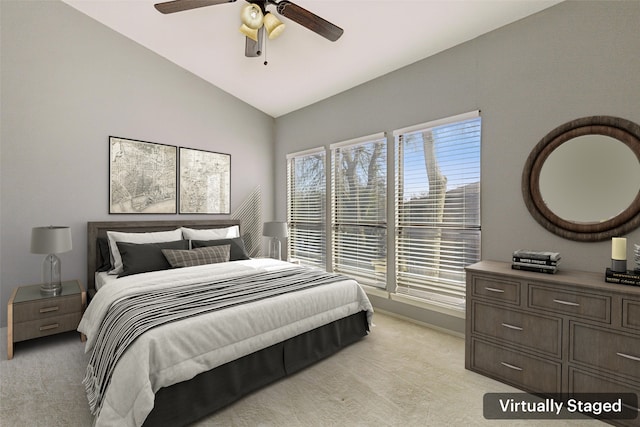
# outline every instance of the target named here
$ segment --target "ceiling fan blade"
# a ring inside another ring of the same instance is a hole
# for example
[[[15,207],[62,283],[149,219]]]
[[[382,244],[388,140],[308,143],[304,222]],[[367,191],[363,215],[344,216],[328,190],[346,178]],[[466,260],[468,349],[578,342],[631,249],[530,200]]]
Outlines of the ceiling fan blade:
[[[226,3],[234,2],[237,0],[174,0],[156,4],[154,6],[160,13],[167,14],[193,9],[208,6]]]
[[[305,9],[287,0],[277,3],[277,9],[278,13],[309,29],[310,30],[334,42],[340,38],[344,31],[343,29]]]

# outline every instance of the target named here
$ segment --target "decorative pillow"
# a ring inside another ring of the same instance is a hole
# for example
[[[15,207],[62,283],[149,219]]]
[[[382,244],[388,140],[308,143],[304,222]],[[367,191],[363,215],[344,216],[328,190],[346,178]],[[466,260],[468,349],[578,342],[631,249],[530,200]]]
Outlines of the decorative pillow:
[[[205,247],[188,250],[179,250],[163,249],[162,252],[171,266],[175,268],[180,267],[186,267],[225,262],[229,262],[230,245],[218,245],[220,246]]]
[[[108,240],[106,237],[98,237],[97,240],[97,250],[100,257],[98,258],[102,260],[101,264],[97,268],[97,272],[106,272],[112,269],[110,258],[110,254]]]
[[[194,248],[209,247],[223,245],[230,245],[230,257],[229,261],[244,260],[250,259],[249,255],[247,254],[243,239],[239,237],[237,238],[229,239],[207,240],[191,240],[191,247]]]
[[[238,225],[228,227],[213,229],[194,229],[183,227],[181,228],[184,239],[189,240],[213,240],[220,239],[235,238],[240,237]]]
[[[117,276],[120,277],[147,272],[170,269],[172,267],[165,257],[162,252],[163,249],[188,249],[189,245],[187,240],[178,240],[180,241],[141,244],[122,242],[116,242],[123,264],[123,271]]]
[[[135,233],[107,231],[107,236],[109,243],[110,256],[112,269],[109,272],[109,274],[118,274],[122,272],[122,261],[117,246],[116,242],[119,241],[131,243],[155,243],[182,240],[182,233],[180,229],[161,232]]]

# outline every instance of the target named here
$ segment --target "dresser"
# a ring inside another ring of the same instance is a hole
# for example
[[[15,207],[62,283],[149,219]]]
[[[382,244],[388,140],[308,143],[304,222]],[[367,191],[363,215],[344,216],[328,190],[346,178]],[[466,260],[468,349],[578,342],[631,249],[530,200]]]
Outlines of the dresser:
[[[78,280],[64,281],[60,295],[53,296],[40,294],[40,285],[21,286],[14,290],[8,303],[7,312],[7,323],[8,359],[13,359],[14,343],[64,332],[76,330],[86,306],[86,294]],[[81,339],[85,339],[81,334]]]
[[[640,394],[640,287],[605,283],[604,274],[561,270],[554,274],[537,273],[511,269],[511,263],[482,261],[466,268],[466,336],[465,365],[468,369],[529,392],[540,393],[614,393],[628,392]],[[635,420],[616,420],[610,422],[619,425],[640,426],[639,418]]]

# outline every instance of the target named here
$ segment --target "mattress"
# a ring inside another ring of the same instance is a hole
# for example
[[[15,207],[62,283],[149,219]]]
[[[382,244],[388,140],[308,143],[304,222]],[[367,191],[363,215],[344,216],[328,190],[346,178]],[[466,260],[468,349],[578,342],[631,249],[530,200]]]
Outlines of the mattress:
[[[141,426],[153,406],[155,393],[161,388],[188,380],[201,373],[334,321],[365,310],[370,320],[373,310],[365,293],[353,279],[345,279],[334,283],[261,300],[159,326],[147,332],[132,343],[117,364],[105,393],[103,405],[96,414],[95,425]],[[112,280],[107,277],[87,309],[78,329],[87,336],[86,352],[92,351],[103,318],[111,303],[134,292],[208,280],[212,277],[225,277],[263,270],[268,271],[297,267],[285,262],[268,259],[255,259],[141,274]]]

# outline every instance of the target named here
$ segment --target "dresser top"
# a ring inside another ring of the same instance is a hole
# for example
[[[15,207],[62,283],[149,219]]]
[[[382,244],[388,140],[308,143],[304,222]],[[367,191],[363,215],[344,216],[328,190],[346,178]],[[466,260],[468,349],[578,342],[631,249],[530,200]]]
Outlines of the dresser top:
[[[80,294],[83,290],[77,280],[62,281],[62,290],[60,294],[54,296],[52,295],[44,295],[40,293],[40,285],[28,285],[19,287],[12,302],[17,303],[54,298],[77,294]]]
[[[520,280],[524,279],[537,282],[543,282],[552,284],[573,285],[589,288],[596,290],[630,294],[640,296],[640,286],[624,285],[606,282],[604,272],[600,273],[580,271],[576,270],[565,270],[561,268],[554,274],[542,273],[511,269],[511,263],[496,261],[484,260],[466,267],[466,271],[470,272],[494,274],[498,274]]]

